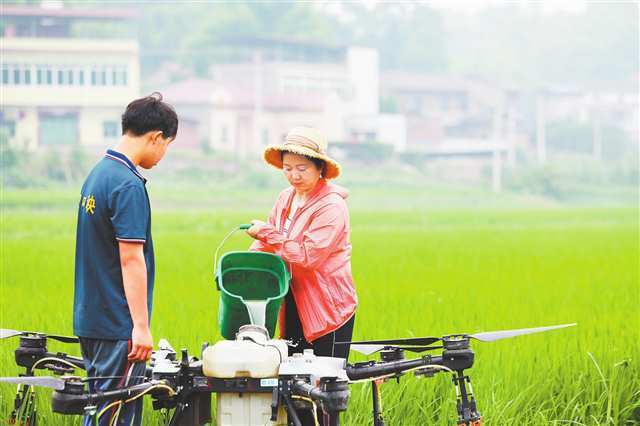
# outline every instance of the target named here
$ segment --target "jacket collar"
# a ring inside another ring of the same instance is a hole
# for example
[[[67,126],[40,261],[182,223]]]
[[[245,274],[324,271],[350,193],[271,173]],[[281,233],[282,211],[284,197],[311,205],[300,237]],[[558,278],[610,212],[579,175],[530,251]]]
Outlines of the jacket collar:
[[[343,198],[347,198],[349,192],[344,188],[326,181],[326,179],[322,178],[318,182],[303,206],[299,208],[297,214],[309,208],[330,193],[336,193]],[[286,205],[290,206],[293,198],[295,195],[295,188],[290,187]]]

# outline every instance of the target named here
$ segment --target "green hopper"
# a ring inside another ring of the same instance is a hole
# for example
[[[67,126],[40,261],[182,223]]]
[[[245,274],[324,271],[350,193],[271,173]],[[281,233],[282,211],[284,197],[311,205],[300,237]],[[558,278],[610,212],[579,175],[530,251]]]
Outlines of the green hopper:
[[[272,338],[275,334],[275,330],[279,311],[283,299],[289,289],[290,273],[284,261],[278,256],[270,253],[243,251],[233,251],[224,254],[217,265],[215,279],[220,293],[218,319],[221,335],[226,339],[235,339],[236,334],[241,326],[252,323],[250,312],[245,302],[263,301],[266,305],[264,316],[264,325]]]

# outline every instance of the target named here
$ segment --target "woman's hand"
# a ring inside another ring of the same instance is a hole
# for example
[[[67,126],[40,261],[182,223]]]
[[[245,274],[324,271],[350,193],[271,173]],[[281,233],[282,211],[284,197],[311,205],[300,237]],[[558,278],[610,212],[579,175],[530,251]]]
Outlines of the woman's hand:
[[[257,235],[260,231],[267,224],[263,221],[254,219],[250,222],[252,225],[248,230],[247,228],[246,233],[250,236],[255,239],[257,239]]]

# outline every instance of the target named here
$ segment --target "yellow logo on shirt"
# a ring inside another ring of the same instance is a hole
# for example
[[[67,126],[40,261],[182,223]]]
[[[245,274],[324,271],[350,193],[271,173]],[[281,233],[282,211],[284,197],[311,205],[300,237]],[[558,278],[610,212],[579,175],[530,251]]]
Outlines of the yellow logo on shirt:
[[[94,196],[90,193],[89,197],[84,196],[82,200],[82,205],[84,208],[86,213],[89,214],[94,214],[96,205]]]

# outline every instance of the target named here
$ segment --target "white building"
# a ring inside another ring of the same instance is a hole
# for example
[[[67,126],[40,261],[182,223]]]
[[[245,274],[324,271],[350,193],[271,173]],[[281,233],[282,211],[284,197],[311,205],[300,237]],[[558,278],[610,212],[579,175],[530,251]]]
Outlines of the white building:
[[[379,109],[378,53],[373,49],[360,47],[327,45],[282,39],[236,39],[228,42],[241,56],[237,62],[212,65],[210,79],[192,79],[179,82],[162,90],[168,102],[174,104],[180,116],[192,118],[197,124],[196,138],[214,149],[248,155],[259,150],[263,145],[280,142],[292,127],[302,125],[314,126],[322,130],[331,141],[354,142],[368,141],[392,144],[401,151],[407,141],[403,117],[396,115],[380,115]]]
[[[63,146],[80,144],[90,146],[108,146],[120,137],[120,116],[128,103],[140,95],[138,42],[132,37],[114,39],[73,37],[72,24],[79,21],[115,22],[128,26],[133,16],[127,11],[96,11],[91,9],[37,8],[22,6],[3,6],[4,33],[1,40],[1,104],[0,125],[8,133],[10,143],[32,149],[43,146]]]

